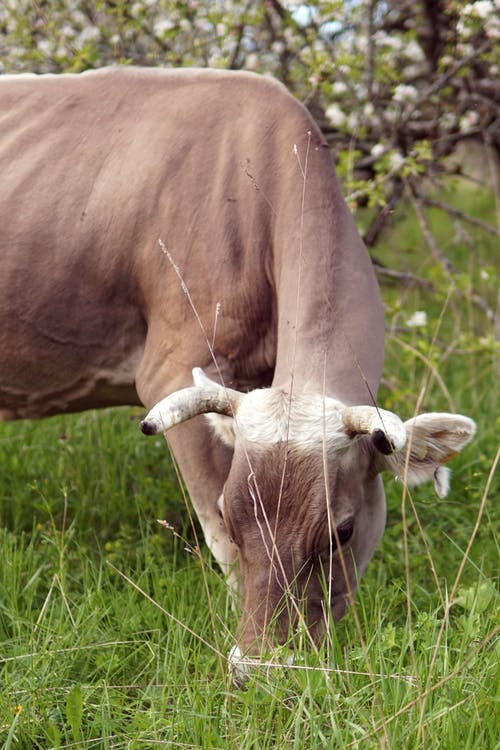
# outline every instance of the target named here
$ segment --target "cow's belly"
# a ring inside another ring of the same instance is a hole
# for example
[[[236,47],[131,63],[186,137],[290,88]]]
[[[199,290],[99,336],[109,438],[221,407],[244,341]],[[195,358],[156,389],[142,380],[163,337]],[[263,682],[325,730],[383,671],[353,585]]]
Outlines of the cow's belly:
[[[30,273],[25,266],[21,285],[18,275],[4,271],[0,283],[0,408],[3,418],[37,418],[54,414],[108,406],[140,403],[135,388],[135,377],[143,352],[146,335],[146,325],[136,301],[127,294],[111,296],[109,302],[104,302],[106,288],[96,279],[91,281],[77,274],[72,277],[44,279],[43,275]]]
[[[114,360],[110,367],[98,366],[94,363],[82,360],[79,371],[65,367],[64,357],[57,361],[48,361],[42,352],[32,351],[28,360],[25,356],[0,367],[0,420],[6,420],[26,418],[39,418],[55,414],[80,411],[88,409],[112,406],[141,404],[135,386],[135,375],[143,353],[141,346],[119,361]]]
[[[72,237],[67,227],[73,224],[68,218],[59,234],[51,221],[43,221],[39,213],[24,223],[19,216],[4,222],[0,237],[0,256],[3,264],[0,279],[0,408],[3,418],[37,418],[54,414],[107,406],[139,403],[135,387],[136,372],[143,354],[147,328],[133,276],[128,267],[128,258],[120,258],[116,250],[120,241],[113,235],[102,236],[101,245],[92,242],[92,231],[81,229],[78,236]]]

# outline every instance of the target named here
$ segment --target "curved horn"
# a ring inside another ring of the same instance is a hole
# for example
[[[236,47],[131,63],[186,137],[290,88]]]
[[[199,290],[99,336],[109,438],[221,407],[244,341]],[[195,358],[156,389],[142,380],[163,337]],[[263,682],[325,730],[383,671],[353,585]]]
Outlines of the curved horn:
[[[394,413],[374,407],[365,405],[345,407],[341,414],[342,420],[345,430],[349,436],[353,437],[358,434],[370,434],[374,445],[380,452],[386,455],[400,450],[405,446],[407,439],[406,429],[400,418]]]
[[[213,384],[209,385],[188,387],[174,392],[156,404],[149,412],[140,425],[142,432],[148,435],[154,435],[167,430],[198,415],[208,413],[216,413],[231,416],[235,415],[243,395],[237,391]]]

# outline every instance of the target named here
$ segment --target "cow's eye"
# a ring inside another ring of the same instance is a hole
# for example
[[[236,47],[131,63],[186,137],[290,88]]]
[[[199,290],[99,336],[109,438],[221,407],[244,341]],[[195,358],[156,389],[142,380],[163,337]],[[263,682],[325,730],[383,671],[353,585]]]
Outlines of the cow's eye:
[[[336,530],[338,539],[341,545],[343,545],[349,541],[353,533],[354,527],[354,519],[351,517],[338,526]]]
[[[338,548],[338,543],[342,546],[348,542],[352,536],[354,528],[354,519],[351,517],[341,523],[332,534],[331,540],[325,546],[320,553],[320,557],[327,557]]]

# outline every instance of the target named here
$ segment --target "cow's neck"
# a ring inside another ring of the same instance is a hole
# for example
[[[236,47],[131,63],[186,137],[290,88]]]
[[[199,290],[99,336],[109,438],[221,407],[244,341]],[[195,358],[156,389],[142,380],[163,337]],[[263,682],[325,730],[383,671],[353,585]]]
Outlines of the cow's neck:
[[[305,209],[300,217],[283,214],[284,220],[278,221],[275,248],[275,269],[278,294],[278,341],[274,385],[301,390],[324,392],[348,403],[371,403],[376,393],[382,370],[384,343],[384,321],[379,292],[370,260],[337,186],[330,173],[322,184],[306,184]]]

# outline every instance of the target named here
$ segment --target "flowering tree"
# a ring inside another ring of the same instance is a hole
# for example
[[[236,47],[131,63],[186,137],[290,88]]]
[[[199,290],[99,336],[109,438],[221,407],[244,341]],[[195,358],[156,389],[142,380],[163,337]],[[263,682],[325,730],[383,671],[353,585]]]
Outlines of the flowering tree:
[[[205,66],[252,70],[277,76],[311,109],[332,147],[352,206],[370,206],[370,218],[364,229],[366,244],[374,245],[401,199],[410,199],[435,260],[449,275],[457,271],[438,246],[428,227],[423,207],[430,202],[452,212],[451,208],[428,196],[423,185],[449,171],[451,162],[445,160],[461,142],[480,141],[491,184],[500,195],[498,153],[500,149],[498,58],[500,0],[349,0],[260,0],[135,0],[5,0],[0,7],[0,59],[5,72],[18,71],[50,72],[79,71],[112,63],[177,66]],[[493,320],[493,310],[476,294],[488,316]],[[479,220],[461,214],[460,219],[478,224]],[[484,225],[484,231],[498,234],[496,228]]]

